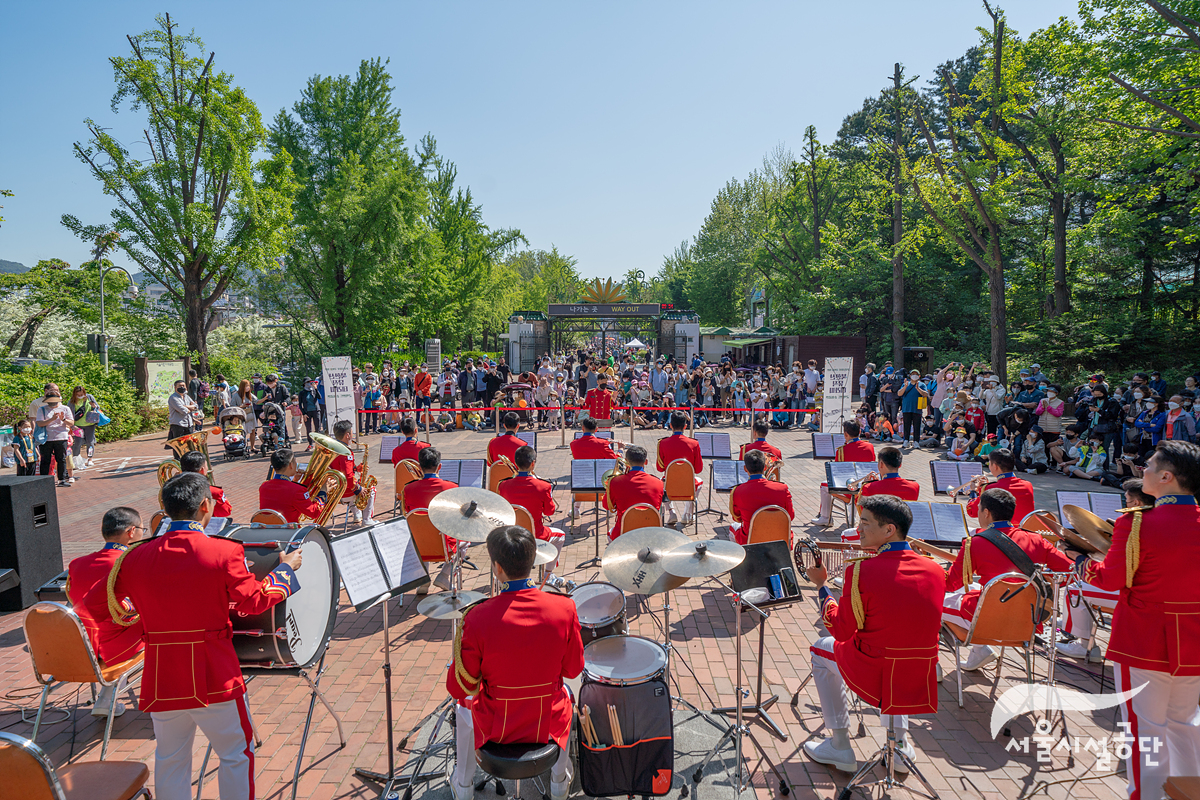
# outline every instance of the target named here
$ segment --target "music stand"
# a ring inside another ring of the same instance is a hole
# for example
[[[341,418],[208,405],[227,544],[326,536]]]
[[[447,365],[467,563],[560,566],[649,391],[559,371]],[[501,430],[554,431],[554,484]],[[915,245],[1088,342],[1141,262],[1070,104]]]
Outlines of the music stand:
[[[710,476],[707,505],[706,509],[697,509],[695,513],[697,518],[702,514],[715,513],[719,514],[718,522],[723,522],[725,518],[725,511],[712,507],[712,495],[714,479],[713,470],[717,460],[728,462],[733,462],[732,446],[730,434],[725,432],[718,433],[704,433],[694,434],[701,447],[701,458],[709,458],[710,470]]]
[[[594,558],[579,564],[577,568],[601,563],[601,555],[599,549],[599,531],[600,503],[597,496],[606,491],[603,481],[603,474],[609,470],[615,469],[616,459],[576,459],[571,462],[572,523],[569,532],[574,533],[574,498],[576,493],[592,494],[597,524]]]

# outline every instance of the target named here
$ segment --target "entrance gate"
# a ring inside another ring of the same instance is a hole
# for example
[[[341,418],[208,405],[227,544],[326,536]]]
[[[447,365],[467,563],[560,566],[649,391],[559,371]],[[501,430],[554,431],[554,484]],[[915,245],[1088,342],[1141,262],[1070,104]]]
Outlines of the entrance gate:
[[[637,338],[661,355],[683,359],[687,356],[688,336],[676,334],[676,322],[697,322],[697,315],[690,311],[678,311],[660,304],[634,303],[577,303],[573,304],[550,304],[546,312],[530,311],[517,311],[510,318],[510,341],[514,342],[514,368],[520,371],[536,370],[539,359],[547,352],[556,353],[577,346],[581,333],[589,340],[599,338],[601,346],[598,350],[603,353],[614,348],[608,339],[615,337],[624,342]]]

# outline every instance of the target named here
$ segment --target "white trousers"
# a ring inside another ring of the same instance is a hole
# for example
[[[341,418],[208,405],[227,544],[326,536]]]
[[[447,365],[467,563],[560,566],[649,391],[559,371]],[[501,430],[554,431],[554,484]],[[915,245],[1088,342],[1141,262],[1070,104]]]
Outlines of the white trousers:
[[[809,650],[813,681],[817,689],[825,726],[829,730],[849,728],[850,708],[850,692],[843,679],[834,657],[834,638],[830,636],[817,639]],[[904,740],[908,726],[908,715],[880,714],[880,723],[882,727],[890,726],[896,734],[898,740]]]
[[[1067,617],[1064,632],[1086,641],[1091,639],[1095,631],[1096,623],[1087,606],[1098,606],[1111,612],[1115,609],[1120,593],[1100,589],[1088,583],[1079,581],[1066,587],[1065,594]]]
[[[158,800],[190,800],[192,779],[192,751],[197,726],[205,734],[218,758],[218,786],[220,800],[249,800],[254,797],[254,737],[245,694],[233,700],[215,704],[202,708],[151,713],[156,743],[154,772],[155,796]]]
[[[669,501],[670,510],[680,519],[685,523],[691,523],[694,501]]]
[[[351,507],[350,512],[356,519],[361,516],[365,522],[370,523],[373,519],[377,486],[370,489],[369,494],[369,499],[366,508],[360,511],[355,503],[356,498],[353,494],[347,500]]]
[[[1161,800],[1166,779],[1170,776],[1187,776],[1200,774],[1200,676],[1176,677],[1168,673],[1151,671],[1115,664],[1115,690],[1119,693],[1148,684],[1138,695],[1120,705],[1124,728],[1116,733],[1115,742],[1120,746],[1123,735],[1129,756],[1126,760],[1129,796],[1135,800]]]
[[[471,710],[457,703],[454,707],[456,718],[456,762],[452,779],[457,786],[464,787],[473,785],[476,772],[476,756],[475,752],[473,722]],[[551,769],[551,782],[562,784],[570,782],[573,776],[573,767],[570,756],[569,748],[562,748],[557,759]]]
[[[832,510],[832,498],[829,492],[827,483],[822,483],[820,489],[820,510],[818,516],[821,524],[828,524],[831,518]]]
[[[555,546],[557,553],[555,561],[546,565],[546,573],[553,574],[558,565],[561,552],[565,542],[565,532],[557,528],[549,527],[547,529],[550,534],[550,543]]]

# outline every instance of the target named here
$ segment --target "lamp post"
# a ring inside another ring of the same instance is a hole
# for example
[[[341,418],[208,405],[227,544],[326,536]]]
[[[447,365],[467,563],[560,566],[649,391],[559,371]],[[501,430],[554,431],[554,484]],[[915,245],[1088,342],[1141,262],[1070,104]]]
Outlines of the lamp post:
[[[107,372],[109,368],[108,349],[108,342],[106,334],[105,293],[105,288],[104,284],[106,276],[110,271],[117,270],[126,274],[133,291],[136,295],[137,288],[130,273],[125,268],[113,265],[106,266],[100,265],[100,346],[103,366]]]

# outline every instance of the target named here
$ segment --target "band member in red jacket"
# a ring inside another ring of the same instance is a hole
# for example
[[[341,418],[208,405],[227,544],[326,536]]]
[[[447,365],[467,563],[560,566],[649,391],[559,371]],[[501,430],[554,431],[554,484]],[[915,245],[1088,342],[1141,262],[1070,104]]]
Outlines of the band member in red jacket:
[[[988,455],[988,471],[998,480],[986,485],[990,488],[1004,489],[1012,494],[1017,502],[1012,522],[1019,525],[1027,515],[1035,510],[1035,503],[1032,485],[1027,480],[1017,477],[1014,471],[1016,462],[1011,450],[1003,448],[991,451]],[[979,505],[979,491],[972,490],[966,509],[967,516],[976,518]]]
[[[1177,440],[1163,440],[1157,446],[1144,469],[1142,490],[1156,499],[1154,509],[1124,514],[1115,524],[1112,545],[1101,564],[1082,556],[1076,566],[1083,580],[1102,589],[1121,592],[1113,617],[1107,656],[1115,665],[1115,691],[1123,692],[1146,687],[1120,706],[1126,727],[1122,734],[1132,750],[1126,763],[1130,798],[1145,800],[1162,797],[1167,776],[1198,774],[1200,747],[1200,607],[1200,508],[1195,495],[1200,491],[1200,446]]]
[[[994,544],[984,537],[986,531],[1009,538],[1036,564],[1046,565],[1054,572],[1070,572],[1073,567],[1072,562],[1043,537],[1020,528],[1013,523],[1016,500],[1010,492],[994,487],[986,490],[978,500],[978,517],[981,527],[975,534],[965,539],[954,563],[947,574],[947,593],[943,608],[943,620],[965,629],[969,627],[978,604],[982,588],[988,581],[1005,573],[1019,571],[1012,560]],[[988,645],[975,645],[959,667],[965,671],[976,670],[996,659],[996,651]],[[1020,613],[1029,613],[1027,608]]]
[[[864,483],[859,490],[860,497],[888,494],[907,501],[919,501],[920,486],[918,482],[901,478],[899,472],[903,459],[902,451],[896,447],[889,446],[879,449],[877,460],[877,478]],[[841,535],[842,542],[858,542],[857,530],[846,530]]]
[[[98,659],[107,666],[130,660],[143,650],[141,621],[125,627],[113,621],[109,613],[106,592],[88,595],[96,585],[105,586],[112,566],[131,544],[141,539],[145,531],[138,511],[128,507],[116,507],[105,512],[101,525],[101,534],[106,544],[101,550],[72,560],[68,567],[68,579],[65,590],[73,609],[86,629],[89,641]],[[125,682],[123,678],[119,685],[101,687],[91,712],[93,716],[107,716],[114,691],[119,696],[123,693]],[[114,708],[114,717],[123,714],[126,706],[118,701]],[[133,610],[125,598],[121,598],[122,605],[128,613]],[[94,605],[86,603],[90,595]]]
[[[438,474],[441,463],[441,453],[434,447],[426,447],[421,450],[418,456],[418,463],[423,474],[421,479],[408,482],[401,493],[401,511],[406,516],[414,511],[428,509],[430,502],[441,492],[458,487],[456,483],[440,478]],[[451,563],[445,562],[433,580],[434,585],[448,590]],[[447,553],[454,554],[460,546],[456,539],[446,536]],[[429,583],[417,589],[417,594],[427,594]]]
[[[581,421],[582,435],[571,442],[570,447],[573,460],[618,459],[613,447],[613,443],[596,435],[597,427],[595,420],[589,417]],[[574,501],[572,512],[572,518],[578,518],[581,513],[581,505],[580,501]]]
[[[341,420],[333,425],[333,435],[336,440],[352,451],[348,456],[338,455],[330,462],[330,469],[341,471],[346,477],[346,486],[341,499],[351,501],[351,509],[356,523],[371,524],[373,520],[376,487],[366,489],[358,484],[358,473],[353,452],[353,424],[348,420]],[[365,492],[369,494],[368,502],[365,510],[360,510],[353,500]],[[336,498],[330,498],[330,502],[335,502]]]
[[[731,533],[739,544],[745,545],[748,539],[749,525],[755,512],[766,506],[779,506],[786,510],[790,519],[794,519],[795,515],[790,489],[785,483],[765,479],[763,473],[766,467],[767,453],[761,450],[750,450],[745,453],[744,468],[750,480],[735,487],[730,496],[730,512],[733,522],[729,527]],[[793,544],[789,530],[789,549]]]
[[[659,471],[665,473],[668,465],[677,460],[687,460],[692,467],[696,487],[702,486],[703,480],[699,477],[703,471],[703,463],[699,441],[684,434],[688,424],[688,418],[684,413],[676,411],[670,415],[670,424],[672,433],[668,436],[658,440],[656,466]],[[684,526],[692,521],[693,501],[671,501],[668,506],[669,514],[668,524],[674,524],[681,516]],[[677,503],[681,506],[678,515],[676,509]]]
[[[857,761],[849,737],[849,691],[881,710],[881,725],[890,726],[896,735],[897,750],[912,761],[916,751],[907,736],[908,715],[934,713],[937,708],[936,670],[942,598],[945,590],[945,574],[933,561],[914,552],[906,539],[913,518],[907,504],[893,496],[883,495],[864,498],[858,525],[862,546],[877,553],[874,557],[851,564],[845,571],[843,600],[836,602],[825,586],[828,575],[824,566],[808,570],[809,578],[819,587],[822,621],[832,635],[818,639],[811,647],[812,673],[830,739],[805,743],[804,750],[811,759],[851,773],[857,770]],[[894,761],[896,772],[908,772],[908,764],[899,758]]]
[[[113,565],[109,586],[97,585],[91,592],[106,592],[112,618],[123,625],[133,621],[117,599],[128,597],[143,623],[146,653],[139,708],[151,714],[156,740],[154,776],[156,797],[162,800],[187,800],[191,794],[192,744],[197,726],[204,732],[219,759],[218,778],[222,800],[254,797],[254,739],[239,661],[231,641],[231,613],[259,614],[299,590],[295,571],[302,562],[300,550],[281,555],[281,563],[260,581],[247,570],[243,545],[233,540],[206,536],[203,529],[212,515],[213,502],[206,481],[197,474],[182,474],[165,483],[162,492],[164,509],[173,521],[165,534],[132,547]]]
[[[856,421],[851,420],[843,423],[844,444],[837,449],[835,455],[835,461],[844,462],[869,462],[877,460],[874,449],[870,443],[859,439],[861,429]],[[832,500],[827,483],[822,483],[820,495],[821,506],[819,515],[810,521],[814,524],[827,526],[831,523],[832,505]],[[852,496],[838,493],[839,498],[848,502],[852,501]]]
[[[394,466],[404,459],[416,461],[420,450],[430,446],[430,444],[421,441],[416,438],[417,426],[416,422],[411,418],[406,417],[401,423],[400,430],[404,437],[400,444],[392,450],[391,462]]]
[[[766,438],[769,431],[769,427],[765,420],[758,420],[754,422],[752,430],[756,438],[751,442],[741,445],[739,459],[744,460],[747,453],[753,450],[760,450],[776,459],[782,459],[782,454],[779,448],[767,443]]]
[[[635,504],[645,503],[653,506],[657,510],[661,509],[664,490],[663,482],[645,471],[645,466],[648,456],[646,450],[639,446],[634,445],[626,448],[624,457],[629,466],[629,471],[623,474],[613,476],[604,497],[603,505],[605,509],[614,509],[616,513],[616,520],[609,534],[610,540],[618,537],[622,532],[622,523],[625,512]]]
[[[209,471],[207,461],[203,453],[196,451],[189,451],[180,458],[181,472],[194,473],[207,477]],[[222,488],[210,485],[210,491],[215,504],[213,516],[227,518],[232,517],[232,508],[224,497]]]
[[[551,483],[536,477],[533,473],[536,463],[536,451],[527,445],[516,450],[514,458],[518,471],[514,477],[501,481],[498,487],[498,493],[511,504],[521,506],[531,514],[534,538],[552,543],[560,554],[566,535],[562,530],[549,527],[545,521],[557,511],[552,493],[553,487]],[[548,565],[548,572],[552,575],[558,560]]]
[[[259,508],[273,510],[281,514],[288,523],[298,523],[303,518],[310,521],[316,519],[321,513],[324,503],[328,501],[323,491],[313,497],[306,486],[294,480],[298,471],[294,454],[289,448],[279,448],[271,454],[271,463],[274,473],[273,477],[261,484],[259,490]]]
[[[597,376],[597,387],[588,391],[585,396],[583,405],[590,417],[597,420],[599,425],[603,427],[611,427],[613,397],[608,387],[608,375],[601,371]]]
[[[563,680],[577,677],[583,669],[583,649],[576,607],[570,598],[539,590],[530,577],[536,553],[536,542],[529,532],[515,525],[493,529],[487,540],[488,553],[501,587],[500,595],[484,600],[464,612],[459,630],[461,637],[454,650],[462,654],[449,665],[445,687],[456,700],[456,764],[451,780],[453,800],[469,800],[474,796],[475,750],[488,741],[499,743],[558,743],[562,750],[551,770],[551,800],[566,800],[573,771],[568,746],[572,717],[572,697]]]
[[[516,450],[527,443],[516,434],[520,424],[520,419],[516,413],[509,411],[503,416],[502,421],[505,431],[504,433],[490,440],[487,447],[487,462],[489,467],[495,464],[501,456],[513,461]]]

